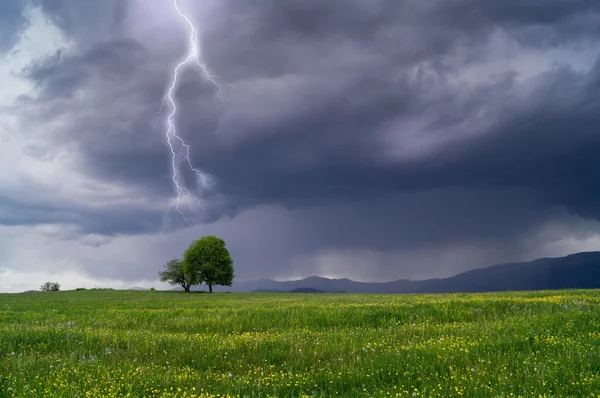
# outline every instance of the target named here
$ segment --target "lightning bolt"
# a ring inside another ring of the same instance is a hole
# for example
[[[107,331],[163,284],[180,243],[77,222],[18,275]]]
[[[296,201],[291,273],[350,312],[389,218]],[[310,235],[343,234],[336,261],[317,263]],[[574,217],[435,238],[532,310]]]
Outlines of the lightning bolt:
[[[185,203],[191,211],[200,210],[206,214],[200,200],[185,186],[180,168],[182,163],[196,176],[196,188],[200,190],[205,189],[213,191],[213,180],[211,176],[194,167],[190,155],[190,147],[177,132],[176,122],[177,110],[177,103],[174,97],[174,93],[178,85],[178,78],[180,73],[184,68],[192,66],[197,68],[206,81],[213,85],[217,90],[217,96],[222,100],[222,89],[210,72],[205,64],[201,63],[197,40],[198,32],[191,20],[180,8],[177,0],[173,0],[173,6],[184,24],[189,31],[189,39],[188,52],[173,70],[171,83],[164,98],[160,109],[155,115],[155,120],[166,105],[171,109],[166,119],[166,130],[165,135],[171,154],[172,181],[176,197],[170,199],[168,208],[165,217],[165,224],[173,207],[189,227],[198,221],[193,217],[188,217],[181,206]],[[179,152],[175,148],[174,143],[179,143]]]

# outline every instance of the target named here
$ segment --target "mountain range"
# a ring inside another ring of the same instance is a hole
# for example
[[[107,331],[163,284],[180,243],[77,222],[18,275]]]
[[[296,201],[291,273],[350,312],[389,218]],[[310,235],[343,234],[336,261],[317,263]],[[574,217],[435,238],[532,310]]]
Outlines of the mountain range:
[[[381,283],[367,282],[359,282],[348,279],[332,279],[314,276],[299,280],[287,281],[279,281],[265,279],[243,282],[234,282],[232,288],[217,287],[216,291],[251,292],[314,292],[379,293],[434,293],[479,292],[568,289],[580,288],[585,289],[600,288],[600,252],[583,252],[557,258],[544,258],[526,262],[503,264],[472,270],[447,278],[420,280],[415,281],[404,279]],[[194,290],[203,290],[203,286],[196,286]]]

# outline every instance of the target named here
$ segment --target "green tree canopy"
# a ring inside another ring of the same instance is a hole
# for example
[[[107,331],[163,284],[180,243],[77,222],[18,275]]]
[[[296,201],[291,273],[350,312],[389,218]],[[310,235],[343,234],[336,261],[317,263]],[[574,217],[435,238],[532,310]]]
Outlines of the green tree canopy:
[[[185,292],[189,292],[192,285],[195,284],[192,275],[187,274],[184,270],[182,261],[178,259],[172,259],[167,262],[164,266],[163,270],[159,271],[159,276],[161,281],[170,283],[172,285],[178,285],[184,288]]]
[[[185,252],[183,261],[185,272],[191,275],[195,282],[205,283],[209,288],[209,290],[212,294],[212,287],[216,285],[231,286],[233,280],[235,276],[232,259],[224,241],[216,236],[205,236],[203,238],[193,241]]]

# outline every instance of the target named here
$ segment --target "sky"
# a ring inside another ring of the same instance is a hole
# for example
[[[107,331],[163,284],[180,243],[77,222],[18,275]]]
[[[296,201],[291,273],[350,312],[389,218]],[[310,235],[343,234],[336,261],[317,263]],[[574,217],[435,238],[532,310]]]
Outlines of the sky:
[[[171,153],[165,136],[170,106],[164,99],[176,65],[188,54],[190,31],[171,0],[2,0],[0,8],[0,293],[36,289],[47,280],[58,281],[66,290],[78,287],[167,287],[157,281],[157,272],[168,259],[179,257],[194,239],[213,234],[224,239],[231,253],[238,281],[263,278],[294,279],[315,275],[367,281],[444,277],[482,266],[595,250],[600,247],[600,3],[596,0],[336,0],[178,1],[179,8],[198,29],[197,54],[222,92],[196,68],[182,69],[173,94],[178,106],[174,119],[178,134],[189,144],[190,164],[210,177],[210,190],[198,185],[183,158],[178,157],[181,183],[202,206],[201,210],[182,199],[182,216],[176,211]]]

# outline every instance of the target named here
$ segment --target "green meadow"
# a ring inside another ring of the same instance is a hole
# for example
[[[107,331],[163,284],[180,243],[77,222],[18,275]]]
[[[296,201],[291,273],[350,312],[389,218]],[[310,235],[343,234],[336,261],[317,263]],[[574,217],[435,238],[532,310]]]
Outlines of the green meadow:
[[[0,294],[0,397],[324,397],[339,396],[356,397],[419,396],[429,397],[600,397],[600,291],[557,291],[514,293],[429,295],[266,294],[188,293],[178,292],[91,290],[24,294]]]

